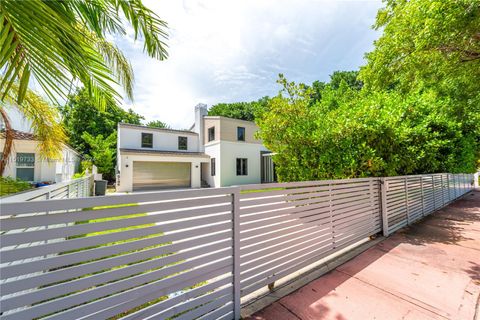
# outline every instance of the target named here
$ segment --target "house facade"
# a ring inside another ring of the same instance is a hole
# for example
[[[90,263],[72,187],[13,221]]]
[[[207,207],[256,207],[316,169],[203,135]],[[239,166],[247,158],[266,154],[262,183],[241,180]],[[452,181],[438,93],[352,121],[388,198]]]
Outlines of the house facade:
[[[31,130],[31,124],[23,116],[20,112],[12,107],[7,109],[7,111],[13,130],[13,142],[10,157],[7,162],[7,165],[3,173],[4,177],[16,178],[30,182],[41,182],[56,183],[73,179],[74,174],[78,172],[80,165],[81,157],[79,153],[67,145],[63,145],[61,157],[57,159],[46,159],[39,154],[38,149],[38,142]],[[3,121],[0,120],[0,158],[3,157],[3,150],[5,143],[5,130]]]
[[[180,130],[162,129],[119,123],[118,128],[117,155],[117,192],[169,188],[185,188],[218,187],[266,182],[273,179],[273,169],[270,154],[261,141],[254,136],[259,129],[253,122],[214,116],[208,116],[206,105],[200,104],[195,107],[195,123],[190,130]]]

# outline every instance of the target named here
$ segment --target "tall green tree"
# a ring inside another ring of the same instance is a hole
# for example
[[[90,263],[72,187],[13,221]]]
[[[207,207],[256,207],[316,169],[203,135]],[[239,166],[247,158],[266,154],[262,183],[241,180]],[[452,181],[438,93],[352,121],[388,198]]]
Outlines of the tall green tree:
[[[94,165],[98,167],[98,172],[103,174],[103,178],[107,180],[114,180],[115,176],[114,167],[115,169],[115,160],[116,154],[114,146],[115,146],[117,137],[116,131],[111,134],[107,136],[101,134],[94,136],[85,131],[82,135],[82,138],[90,148],[90,157]]]
[[[443,95],[457,98],[474,96],[479,92],[480,84],[480,20],[480,0],[417,0],[413,1],[401,0],[384,0],[385,7],[378,12],[375,26],[376,30],[382,30],[382,35],[375,43],[375,47],[373,51],[367,54],[367,65],[361,68],[360,78],[368,89],[378,90],[396,88],[404,92],[414,91],[418,89],[431,88]]]
[[[254,121],[256,117],[265,111],[268,105],[269,97],[264,97],[256,101],[248,102],[221,103],[214,105],[208,110],[208,115],[213,116],[219,116],[250,121]]]
[[[375,28],[383,31],[381,37],[376,41],[374,50],[367,54],[367,63],[361,70],[359,77],[365,84],[366,89],[370,91],[389,90],[396,90],[406,95],[427,91],[433,91],[442,99],[450,100],[455,109],[451,114],[461,125],[461,135],[472,137],[473,143],[472,147],[477,150],[477,158],[480,159],[480,12],[480,0],[417,0],[413,1],[401,0],[385,0],[385,7],[378,12]]]
[[[439,172],[471,172],[475,170],[475,135],[464,133],[462,120],[456,117],[456,105],[451,99],[443,98],[433,90],[407,95],[394,91],[368,92],[351,88],[344,82],[335,90],[328,83],[323,91],[321,101],[312,102],[312,88],[279,79],[283,89],[269,104],[269,111],[265,113],[256,121],[260,128],[260,135],[267,147],[276,154],[274,158],[279,179],[283,181],[290,181],[400,175]]]
[[[67,104],[59,109],[62,117],[62,123],[69,138],[69,143],[77,150],[84,154],[89,155],[91,151],[91,147],[85,140],[82,135],[85,132],[94,137],[101,135],[106,138],[116,132],[117,126],[119,122],[134,124],[140,125],[143,117],[130,109],[126,111],[117,105],[115,101],[109,101],[105,109],[101,110],[96,106],[95,101],[91,98],[86,89],[80,89],[74,94],[70,95]]]

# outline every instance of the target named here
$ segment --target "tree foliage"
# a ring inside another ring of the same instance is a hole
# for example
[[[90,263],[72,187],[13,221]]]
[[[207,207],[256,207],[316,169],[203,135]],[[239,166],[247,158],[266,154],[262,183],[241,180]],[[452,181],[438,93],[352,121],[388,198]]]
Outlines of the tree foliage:
[[[268,105],[269,97],[264,97],[256,101],[248,102],[221,103],[214,105],[209,109],[208,114],[210,116],[219,116],[250,121],[254,121],[256,117],[265,111]]]
[[[377,90],[395,88],[404,92],[409,92],[424,88],[431,88],[443,95],[458,98],[465,95],[474,95],[479,92],[480,64],[480,0],[418,0],[414,1],[400,0],[387,0],[385,8],[378,11],[375,28],[383,30],[382,36],[375,43],[375,49],[367,55],[368,64],[361,69],[360,78],[364,81],[367,88]]]
[[[90,154],[91,147],[82,137],[83,131],[95,137],[99,135],[107,137],[116,131],[118,122],[134,124],[141,124],[143,117],[130,109],[126,111],[119,107],[114,101],[110,101],[107,105],[105,110],[98,109],[94,101],[85,89],[80,89],[74,94],[70,95],[67,104],[59,109],[62,117],[62,123],[68,136],[70,137],[69,142],[75,149],[84,154]]]
[[[456,106],[448,99],[443,99],[433,91],[426,92],[405,96],[400,93],[383,91],[371,93],[355,90],[343,84],[337,89],[333,89],[328,84],[322,92],[322,101],[312,103],[311,89],[280,79],[284,89],[282,93],[272,99],[268,111],[257,121],[260,127],[261,137],[268,148],[275,153],[274,160],[277,166],[278,177],[283,181],[288,181],[347,178],[373,176],[386,176],[438,172],[471,172],[475,170],[475,133],[464,132],[462,121],[456,117]]]
[[[170,127],[169,125],[164,122],[163,122],[159,120],[153,120],[148,122],[147,122],[146,126],[154,128],[162,128],[169,129]]]
[[[480,2],[468,0],[386,0],[384,9],[379,11],[375,28],[384,30],[382,36],[376,41],[374,50],[367,55],[367,64],[361,68],[360,75],[353,72],[337,72],[332,75],[329,83],[315,82],[310,86],[289,83],[281,76],[279,80],[283,87],[282,91],[269,102],[268,110],[257,121],[261,130],[261,136],[268,148],[274,152],[279,178],[284,181],[373,176],[384,176],[441,172],[474,172],[479,165],[480,151]]]
[[[101,134],[94,136],[85,131],[82,135],[82,138],[90,148],[90,156],[92,160],[94,165],[98,167],[98,172],[103,174],[103,178],[107,180],[114,180],[114,170],[116,153],[115,151],[115,147],[117,139],[117,134],[115,130],[114,132],[107,136]]]

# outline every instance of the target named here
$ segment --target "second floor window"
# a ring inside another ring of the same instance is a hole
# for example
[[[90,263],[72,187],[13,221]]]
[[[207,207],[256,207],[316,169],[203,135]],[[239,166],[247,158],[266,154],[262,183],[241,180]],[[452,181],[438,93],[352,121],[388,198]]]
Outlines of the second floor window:
[[[240,141],[245,141],[245,128],[243,127],[237,127],[237,140]]]
[[[247,163],[248,159],[244,158],[237,158],[236,161],[236,172],[237,176],[246,175],[248,175],[248,165]]]
[[[187,137],[178,136],[178,150],[187,150],[188,148],[188,141]]]
[[[151,133],[142,133],[141,136],[141,147],[144,148],[153,148],[153,134]]]
[[[210,127],[208,130],[208,140],[209,142],[215,140],[215,127]]]

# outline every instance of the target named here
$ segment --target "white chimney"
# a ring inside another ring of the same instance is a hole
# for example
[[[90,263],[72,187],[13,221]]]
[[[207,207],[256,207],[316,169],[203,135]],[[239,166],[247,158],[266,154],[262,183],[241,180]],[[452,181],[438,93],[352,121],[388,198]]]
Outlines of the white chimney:
[[[200,103],[195,106],[195,119],[194,132],[198,133],[199,135],[199,150],[200,152],[204,152],[204,124],[203,117],[208,115],[208,111],[207,106],[208,105]]]

